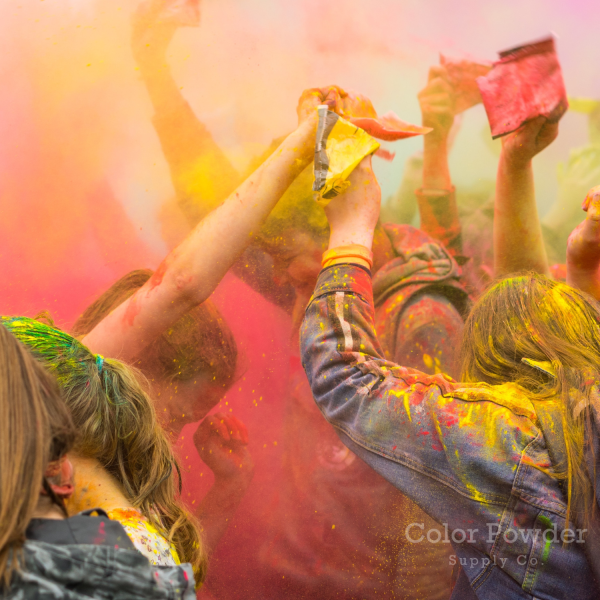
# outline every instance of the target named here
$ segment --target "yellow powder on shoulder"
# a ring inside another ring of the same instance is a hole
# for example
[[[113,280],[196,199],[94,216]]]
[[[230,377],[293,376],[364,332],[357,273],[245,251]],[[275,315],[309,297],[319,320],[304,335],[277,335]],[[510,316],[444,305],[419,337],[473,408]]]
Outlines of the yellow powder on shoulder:
[[[124,528],[137,550],[147,557],[152,564],[167,566],[175,566],[180,564],[180,559],[174,545],[169,543],[162,533],[138,511],[132,508],[114,509],[106,512],[110,519],[118,521]]]

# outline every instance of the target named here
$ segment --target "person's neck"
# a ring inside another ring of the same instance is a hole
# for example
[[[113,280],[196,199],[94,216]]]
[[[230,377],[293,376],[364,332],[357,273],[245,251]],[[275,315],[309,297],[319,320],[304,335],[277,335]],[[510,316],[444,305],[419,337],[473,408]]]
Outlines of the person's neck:
[[[59,506],[56,505],[49,496],[40,494],[38,502],[31,519],[42,519],[63,520],[66,518],[64,513]]]
[[[372,276],[382,267],[396,256],[391,242],[383,227],[379,226],[376,229],[374,234],[372,250],[373,254],[373,259]]]
[[[121,485],[95,458],[85,458],[75,455],[68,455],[74,468],[74,484],[75,490],[72,496],[65,503],[70,515],[94,508],[101,508],[107,512],[117,508],[132,508],[131,502],[127,497]]]

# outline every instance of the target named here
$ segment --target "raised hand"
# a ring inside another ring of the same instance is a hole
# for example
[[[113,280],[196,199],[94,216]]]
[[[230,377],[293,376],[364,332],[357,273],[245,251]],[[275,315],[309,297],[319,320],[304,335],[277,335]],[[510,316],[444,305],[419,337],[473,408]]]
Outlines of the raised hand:
[[[600,298],[600,281],[598,281],[598,271],[600,264],[600,184],[589,191],[582,205],[583,210],[587,213],[585,220],[576,227],[569,237],[567,247],[567,283]]]
[[[371,165],[371,155],[365,157],[348,178],[351,185],[348,190],[335,198],[324,208],[330,225],[330,239],[329,248],[353,244],[360,244],[370,249],[372,245],[374,230],[378,220],[381,200],[381,191]]]
[[[330,110],[334,111],[341,116],[345,116],[344,109],[344,100],[347,96],[346,92],[337,86],[333,85],[322,88],[310,88],[303,91],[300,97],[297,108],[298,120],[300,125],[308,119],[316,118],[316,108],[320,105],[328,104]]]
[[[428,81],[425,87],[418,95],[420,105],[422,114],[422,123],[424,127],[431,127],[434,131],[426,136],[425,140],[434,138],[447,139],[454,122],[455,110],[455,100],[453,88],[448,79],[448,75],[446,69],[441,66],[435,66],[430,68],[428,77]]]
[[[225,480],[238,479],[248,484],[252,478],[254,467],[253,461],[247,448],[248,440],[248,433],[245,425],[238,419],[232,415],[227,415],[223,413],[215,413],[206,417],[199,425],[194,435],[194,444],[203,462],[213,471],[216,480]]]
[[[551,123],[545,117],[541,116],[526,123],[515,132],[502,138],[502,153],[508,165],[516,167],[523,167],[529,164],[535,155],[539,153],[552,143],[556,138],[558,134],[558,123]]]

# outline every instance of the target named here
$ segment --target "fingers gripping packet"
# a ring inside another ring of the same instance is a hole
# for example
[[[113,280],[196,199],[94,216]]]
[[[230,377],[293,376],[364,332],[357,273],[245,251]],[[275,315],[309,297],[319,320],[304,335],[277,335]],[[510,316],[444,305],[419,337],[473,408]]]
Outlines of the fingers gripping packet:
[[[518,129],[523,123],[542,115],[552,122],[557,122],[567,110],[568,104],[561,68],[556,52],[553,38],[549,37],[540,41],[498,53],[500,57],[488,75],[476,78],[479,87],[490,125],[493,138],[500,137]]]
[[[319,118],[316,139],[314,166],[314,180],[313,189],[315,201],[324,206],[332,199],[349,187],[348,177],[364,157],[376,151],[380,145],[377,141],[360,128],[343,119],[323,105],[318,107]]]

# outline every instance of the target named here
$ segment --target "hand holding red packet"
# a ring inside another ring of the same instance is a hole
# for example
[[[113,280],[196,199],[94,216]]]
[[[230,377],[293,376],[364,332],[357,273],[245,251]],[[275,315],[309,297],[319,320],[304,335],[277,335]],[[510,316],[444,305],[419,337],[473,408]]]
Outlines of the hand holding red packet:
[[[480,103],[482,99],[477,82],[478,77],[487,75],[492,67],[492,62],[477,62],[466,59],[452,59],[440,54],[440,65],[444,66],[448,75],[448,80],[453,88],[455,99],[455,114],[459,114],[472,107]]]
[[[555,49],[554,39],[550,37],[543,40],[498,53],[501,60],[495,62],[489,74],[477,80],[490,125],[493,139],[517,130],[522,124],[539,116],[544,116],[552,122],[557,122],[567,110],[568,102],[561,69]]]

